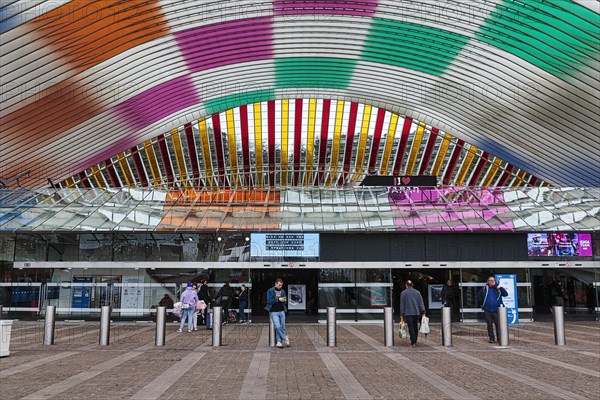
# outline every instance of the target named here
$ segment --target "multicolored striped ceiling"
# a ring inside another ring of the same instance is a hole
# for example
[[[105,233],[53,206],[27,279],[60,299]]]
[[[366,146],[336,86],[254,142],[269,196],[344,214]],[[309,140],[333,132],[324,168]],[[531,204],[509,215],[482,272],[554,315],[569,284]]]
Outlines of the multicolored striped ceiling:
[[[522,170],[487,152],[418,121],[372,106],[342,100],[312,99],[272,100],[237,107],[184,125],[118,154],[59,183],[60,187],[130,187],[201,188],[317,186],[331,187],[360,184],[366,175],[422,175],[437,176],[440,185],[465,186],[542,186],[546,184]]]
[[[597,1],[576,0],[410,1],[396,0],[260,1],[244,0],[211,2],[183,0],[106,1],[20,1],[4,3],[0,11],[1,90],[0,177],[6,180],[22,173],[20,185],[34,187],[74,177],[95,177],[94,171],[125,158],[132,176],[117,175],[121,185],[166,183],[169,169],[160,159],[170,157],[173,182],[191,182],[198,178],[206,185],[256,184],[261,178],[277,185],[305,182],[334,185],[347,182],[353,173],[393,172],[399,158],[401,172],[433,173],[439,158],[440,183],[457,184],[467,157],[472,156],[461,183],[499,184],[507,171],[506,184],[546,184],[560,186],[600,186],[599,101],[600,7]],[[349,131],[335,131],[340,103],[350,119],[349,107],[362,107],[356,117],[369,122],[368,135],[361,136],[363,125],[355,125],[357,145],[346,158]],[[261,107],[261,134],[267,136],[267,148],[244,148],[241,109],[245,105],[248,117],[256,118],[256,107]],[[402,147],[403,131],[397,130],[388,144],[391,117],[418,127],[406,137],[424,148]],[[309,141],[310,102],[324,106],[329,103],[329,117],[314,126],[314,140]],[[136,155],[150,143],[166,153],[155,158],[156,166],[135,163]],[[294,114],[286,119],[276,114],[274,130],[275,145],[270,147],[269,105],[283,109],[284,102]],[[487,170],[476,180],[470,175],[484,158],[486,164],[501,170],[486,183]],[[384,142],[374,143],[380,109],[388,126]],[[184,162],[194,156],[186,130],[192,126],[197,162]],[[159,144],[179,134],[172,150]],[[459,143],[474,151],[464,150],[454,157]],[[111,186],[113,177],[105,175],[103,184]],[[206,163],[205,149],[210,149],[211,164]],[[203,120],[210,134],[202,136]],[[302,116],[294,107],[302,101]],[[436,140],[423,139],[436,131]],[[216,120],[221,128],[208,129]],[[374,114],[365,119],[366,107]],[[144,173],[132,172],[141,165]],[[266,176],[254,172],[264,168]],[[319,150],[308,151],[318,143]]]

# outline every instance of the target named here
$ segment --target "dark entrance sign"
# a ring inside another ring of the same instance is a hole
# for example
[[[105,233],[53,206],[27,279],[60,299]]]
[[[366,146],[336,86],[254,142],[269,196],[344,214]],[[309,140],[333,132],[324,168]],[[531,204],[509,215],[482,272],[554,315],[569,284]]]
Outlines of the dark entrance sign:
[[[366,176],[360,186],[379,186],[383,187],[398,186],[423,187],[433,187],[437,186],[437,176]]]

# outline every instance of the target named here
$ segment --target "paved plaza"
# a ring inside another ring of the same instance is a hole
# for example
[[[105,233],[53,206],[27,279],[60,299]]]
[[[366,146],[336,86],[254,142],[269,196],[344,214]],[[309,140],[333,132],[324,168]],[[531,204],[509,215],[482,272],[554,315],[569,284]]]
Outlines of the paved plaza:
[[[441,347],[440,324],[431,324],[432,332],[426,337],[420,337],[418,348],[410,348],[409,341],[396,338],[394,347],[384,347],[383,324],[339,324],[336,348],[326,347],[326,326],[322,324],[288,324],[288,332],[293,346],[285,349],[269,348],[268,324],[224,325],[222,347],[212,348],[212,333],[203,329],[190,333],[177,333],[177,324],[168,324],[165,347],[154,347],[155,327],[150,323],[112,323],[110,346],[98,346],[99,323],[56,322],[55,345],[43,346],[43,322],[14,322],[9,357],[0,358],[0,399],[17,399],[296,399],[600,399],[600,324],[596,322],[568,322],[566,329],[567,346],[555,346],[552,323],[527,323],[511,329],[509,349],[487,342],[484,324],[454,324],[453,347]]]

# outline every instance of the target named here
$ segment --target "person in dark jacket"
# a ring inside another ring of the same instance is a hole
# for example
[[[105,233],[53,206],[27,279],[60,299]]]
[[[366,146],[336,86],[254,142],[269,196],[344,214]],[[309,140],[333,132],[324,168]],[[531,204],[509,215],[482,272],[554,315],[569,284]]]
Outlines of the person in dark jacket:
[[[266,299],[267,300],[265,308],[269,314],[274,326],[276,335],[276,348],[290,347],[290,342],[288,335],[287,337],[285,322],[285,314],[287,311],[287,297],[285,292],[283,289],[283,281],[280,277],[275,280],[274,286],[267,290]]]
[[[494,277],[490,276],[487,280],[487,284],[479,290],[477,297],[478,302],[482,307],[486,322],[489,339],[489,343],[495,342],[495,338],[499,332],[499,328],[498,309],[500,306],[504,306],[502,298],[508,296],[508,292],[501,286],[497,285]],[[492,324],[495,325],[496,332],[496,336],[495,336]]]
[[[405,283],[406,289],[400,293],[400,316],[402,321],[406,320],[407,323],[412,347],[416,347],[418,336],[418,322],[420,318],[425,312],[425,308],[422,296],[415,288],[414,290],[412,281],[408,280]]]
[[[201,281],[201,285],[199,289],[198,294],[199,300],[200,300],[204,301],[207,306],[202,312],[202,320],[201,324],[204,325],[206,322],[206,316],[209,309],[209,307],[211,303],[211,299],[209,293],[209,288],[207,284],[207,279],[203,278]]]
[[[219,290],[214,299],[219,302],[217,303],[222,307],[224,316],[223,320],[223,324],[227,324],[229,313],[229,308],[231,304],[234,294],[233,290],[229,284],[226,280],[223,285]]]
[[[243,283],[240,288],[240,292],[237,297],[237,298],[239,302],[239,321],[240,323],[244,323],[248,322],[248,318],[247,320],[245,313],[245,310],[248,304],[248,290],[247,288]]]
[[[441,294],[442,305],[445,307],[452,307],[454,303],[454,295],[452,287],[452,280],[449,279],[442,289]]]

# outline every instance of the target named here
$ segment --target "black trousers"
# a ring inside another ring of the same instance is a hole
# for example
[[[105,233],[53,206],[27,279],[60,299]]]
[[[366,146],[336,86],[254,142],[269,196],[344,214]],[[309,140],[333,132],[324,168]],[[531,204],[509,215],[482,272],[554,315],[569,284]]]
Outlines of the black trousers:
[[[405,317],[406,325],[407,323],[410,338],[411,344],[415,344],[417,343],[418,333],[418,324],[420,317],[419,315],[406,315]]]
[[[495,340],[495,337],[500,335],[499,334],[499,321],[498,312],[496,312],[484,311],[484,314],[487,326],[488,336],[490,340]],[[495,325],[496,332],[496,336],[494,334],[493,325]]]

